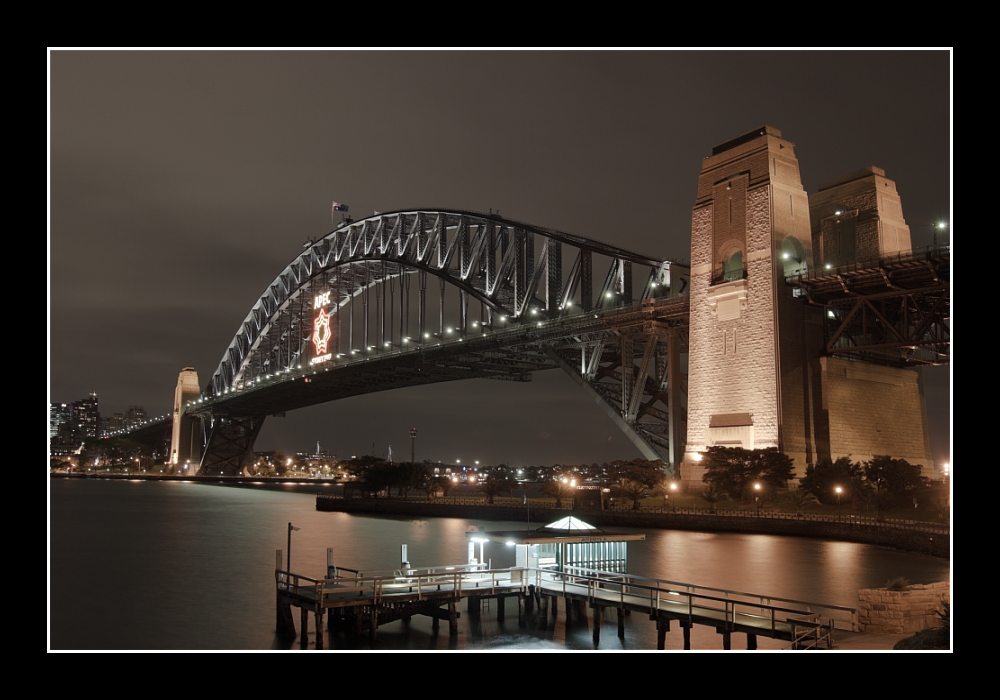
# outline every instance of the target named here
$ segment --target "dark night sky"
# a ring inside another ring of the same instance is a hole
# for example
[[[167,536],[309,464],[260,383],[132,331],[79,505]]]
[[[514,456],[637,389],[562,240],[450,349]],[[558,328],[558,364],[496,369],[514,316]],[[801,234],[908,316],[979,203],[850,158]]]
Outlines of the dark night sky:
[[[205,385],[247,312],[276,275],[301,251],[302,242],[329,232],[331,200],[348,203],[355,218],[401,208],[436,207],[500,211],[507,217],[606,241],[653,256],[689,260],[691,211],[701,162],[715,145],[766,123],[795,143],[805,189],[814,193],[819,182],[871,164],[896,181],[915,246],[931,244],[933,223],[951,218],[951,51],[795,52],[794,51],[532,52],[90,52],[50,51],[49,401],[70,402],[96,390],[104,416],[139,403],[155,416],[169,412],[178,371],[192,365]],[[419,428],[418,458],[527,464],[601,461],[639,456],[629,442],[569,378],[549,371],[528,385],[480,380],[374,394],[267,419],[256,449],[313,450],[316,443],[340,456],[387,449],[408,458],[410,426]],[[948,460],[951,428],[950,366],[925,371],[932,447],[937,463]]]

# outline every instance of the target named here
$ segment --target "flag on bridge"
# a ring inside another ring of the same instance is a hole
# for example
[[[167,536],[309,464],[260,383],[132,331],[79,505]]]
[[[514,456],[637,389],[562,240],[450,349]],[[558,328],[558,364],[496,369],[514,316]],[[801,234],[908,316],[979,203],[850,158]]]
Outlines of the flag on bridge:
[[[333,202],[332,211],[341,211],[346,212],[349,210],[348,205],[335,202]]]

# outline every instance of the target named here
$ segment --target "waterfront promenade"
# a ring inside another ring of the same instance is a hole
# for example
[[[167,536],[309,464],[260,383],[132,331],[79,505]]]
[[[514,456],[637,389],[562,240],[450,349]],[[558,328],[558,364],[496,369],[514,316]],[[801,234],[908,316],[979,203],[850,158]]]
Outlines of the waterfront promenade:
[[[946,525],[916,521],[888,520],[780,513],[767,511],[714,511],[694,509],[671,509],[659,507],[635,509],[622,507],[605,510],[573,508],[571,499],[566,507],[558,509],[548,505],[487,505],[484,498],[439,498],[431,500],[343,498],[340,494],[317,494],[317,510],[362,514],[425,517],[461,517],[485,520],[533,522],[536,526],[570,515],[602,527],[658,528],[710,532],[745,533],[811,537],[879,545],[946,558],[950,557],[950,528]]]

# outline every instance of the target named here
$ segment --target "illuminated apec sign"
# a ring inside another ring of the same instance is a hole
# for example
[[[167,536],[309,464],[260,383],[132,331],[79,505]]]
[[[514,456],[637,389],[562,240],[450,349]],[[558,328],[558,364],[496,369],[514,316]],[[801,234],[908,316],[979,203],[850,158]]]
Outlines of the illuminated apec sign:
[[[314,310],[327,306],[331,303],[331,294],[330,290],[314,296],[314,304],[313,306]]]
[[[310,362],[315,364],[332,360],[332,354],[329,350],[329,345],[333,335],[332,331],[331,316],[327,311],[325,307],[331,303],[331,292],[327,291],[314,296],[313,309],[318,311],[313,318],[313,332],[311,338],[313,346],[313,357]]]

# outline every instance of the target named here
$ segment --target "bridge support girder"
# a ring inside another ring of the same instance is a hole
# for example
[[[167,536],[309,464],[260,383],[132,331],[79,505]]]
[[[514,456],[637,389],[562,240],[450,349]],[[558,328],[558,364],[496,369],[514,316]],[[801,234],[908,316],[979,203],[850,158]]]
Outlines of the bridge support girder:
[[[595,342],[589,359],[583,349],[580,362],[572,362],[551,346],[545,346],[546,354],[589,394],[637,448],[645,459],[663,461],[673,470],[679,462],[680,453],[674,446],[683,444],[683,385],[680,365],[681,339],[679,330],[670,329],[663,338],[659,332],[623,336],[618,343]],[[601,367],[605,348],[618,353],[612,364]],[[635,363],[637,348],[641,348],[638,367]],[[655,361],[655,377],[650,373]],[[602,380],[616,379],[614,384]],[[659,402],[662,408],[654,407]]]
[[[253,446],[264,420],[265,415],[253,415],[249,416],[213,416],[210,422],[211,427],[206,447],[199,470],[199,475],[217,475],[234,476],[247,474],[253,459]]]

